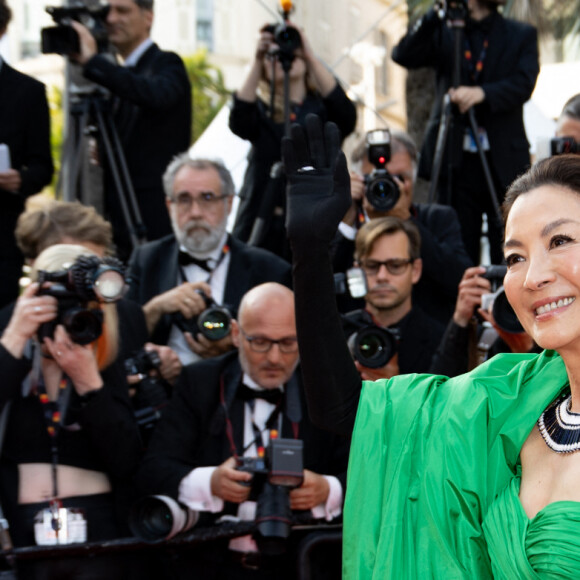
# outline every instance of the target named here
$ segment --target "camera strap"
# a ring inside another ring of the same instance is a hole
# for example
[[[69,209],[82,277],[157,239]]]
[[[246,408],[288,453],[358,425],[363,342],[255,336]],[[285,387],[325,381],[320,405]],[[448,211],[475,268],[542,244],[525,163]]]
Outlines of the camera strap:
[[[32,382],[32,392],[36,393],[42,408],[47,430],[51,444],[51,469],[53,493],[49,504],[52,515],[52,526],[58,538],[59,522],[59,509],[61,505],[58,495],[57,475],[59,454],[58,453],[58,435],[61,429],[68,408],[72,386],[70,379],[63,373],[59,382],[57,400],[50,400],[41,370],[41,362],[42,356],[40,348],[36,348],[34,356]]]

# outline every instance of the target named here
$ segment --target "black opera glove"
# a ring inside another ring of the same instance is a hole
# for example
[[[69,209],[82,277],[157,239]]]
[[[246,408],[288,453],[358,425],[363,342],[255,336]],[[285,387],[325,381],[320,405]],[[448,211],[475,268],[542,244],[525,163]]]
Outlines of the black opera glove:
[[[345,156],[340,147],[340,137],[338,127],[332,121],[325,124],[324,129],[318,116],[310,113],[306,119],[305,128],[295,123],[291,129],[291,137],[285,137],[282,141],[282,158],[284,163],[287,182],[287,208],[286,225],[287,235],[291,242],[307,241],[316,239],[330,243],[336,233],[338,225],[351,205],[350,180]]]

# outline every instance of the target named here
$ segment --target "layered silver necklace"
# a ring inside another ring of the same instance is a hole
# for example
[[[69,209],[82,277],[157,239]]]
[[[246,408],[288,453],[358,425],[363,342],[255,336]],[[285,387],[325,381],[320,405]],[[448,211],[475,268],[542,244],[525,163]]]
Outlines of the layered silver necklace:
[[[544,410],[538,420],[538,427],[541,434],[548,447],[558,453],[571,453],[580,450],[580,413],[571,412],[571,394],[562,394]]]

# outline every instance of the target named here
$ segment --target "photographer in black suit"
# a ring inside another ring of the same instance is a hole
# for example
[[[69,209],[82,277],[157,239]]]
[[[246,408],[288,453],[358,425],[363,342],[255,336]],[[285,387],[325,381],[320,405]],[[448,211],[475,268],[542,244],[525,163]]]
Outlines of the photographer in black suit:
[[[11,161],[10,167],[6,168],[0,167],[0,261],[2,265],[0,269],[0,307],[11,302],[17,298],[19,290],[18,281],[22,273],[23,257],[15,242],[14,231],[18,217],[24,209],[26,198],[41,191],[52,180],[53,168],[50,145],[50,122],[48,106],[44,84],[12,68],[0,58],[0,143],[7,146]],[[4,0],[0,0],[0,39],[5,34],[11,17],[11,10]]]
[[[171,227],[164,209],[164,199],[161,177],[171,158],[189,147],[191,132],[191,87],[183,62],[177,54],[161,50],[149,37],[153,20],[153,0],[109,0],[110,7],[106,21],[109,39],[123,59],[123,66],[118,66],[104,55],[98,54],[96,42],[87,28],[75,21],[70,22],[79,35],[81,44],[80,54],[73,56],[83,67],[83,76],[107,89],[113,94],[113,112],[144,224],[147,230],[147,239],[154,240],[170,233]],[[126,225],[114,187],[108,186],[105,201],[107,216],[113,224],[118,256],[127,260],[131,251]]]
[[[418,228],[409,220],[403,220],[393,217],[384,217],[369,221],[359,231],[356,238],[355,263],[365,271],[368,287],[364,309],[354,311],[344,315],[344,329],[347,337],[370,326],[377,326],[392,333],[393,344],[377,357],[365,356],[374,350],[365,348],[368,339],[362,339],[360,352],[365,357],[355,357],[355,364],[363,380],[376,380],[380,378],[390,378],[399,374],[430,372],[431,361],[444,330],[443,326],[413,303],[412,290],[421,278],[423,263],[420,257],[421,240]],[[382,366],[378,366],[388,351],[392,356]],[[364,366],[366,361],[373,362],[372,366]]]
[[[373,206],[366,195],[367,187],[365,180],[375,169],[368,156],[367,135],[358,143],[351,155],[351,186],[352,204],[340,224],[333,242],[333,265],[335,272],[345,272],[352,264],[355,237],[357,228],[370,219],[391,216],[410,222],[418,228],[421,238],[421,257],[423,265],[421,278],[413,289],[413,301],[432,317],[444,324],[452,314],[457,294],[457,286],[465,269],[472,264],[461,239],[461,229],[455,210],[451,207],[439,204],[414,203],[413,199],[417,165],[417,147],[409,135],[401,131],[393,131],[390,140],[391,155],[385,166],[398,188],[399,196],[393,207],[384,211]],[[351,302],[339,297],[339,308],[344,311],[357,307]]]
[[[153,437],[138,476],[144,493],[169,495],[201,514],[210,523],[217,515],[236,514],[243,520],[253,520],[257,503],[249,500],[251,489],[247,484],[257,475],[235,469],[241,457],[256,457],[258,448],[268,444],[271,429],[277,429],[280,437],[303,440],[304,480],[300,486],[289,491],[289,503],[292,510],[312,510],[313,517],[330,520],[340,515],[348,454],[348,440],[316,429],[309,420],[298,366],[298,350],[294,312],[294,296],[291,290],[277,283],[265,283],[254,288],[244,295],[232,332],[238,351],[185,367],[172,400],[168,405]],[[189,546],[174,563],[180,570],[171,570],[173,578],[295,578],[296,555],[291,548],[295,543],[297,532],[293,532],[288,539],[288,551],[285,555],[274,556],[256,551],[257,546],[250,536]],[[339,578],[340,546],[334,545],[329,558],[313,578]]]
[[[466,248],[473,264],[479,263],[482,214],[488,215],[491,263],[500,263],[502,258],[502,225],[497,219],[476,147],[465,113],[473,108],[498,200],[501,205],[506,188],[530,164],[529,147],[523,122],[523,105],[531,97],[539,70],[537,32],[532,26],[504,18],[497,8],[504,0],[464,0],[456,3],[466,11],[465,45],[461,47],[461,84],[453,89],[454,49],[454,30],[448,26],[446,17],[440,18],[439,5],[431,9],[401,40],[391,53],[395,62],[407,68],[432,67],[436,72],[437,94],[425,134],[419,167],[419,176],[430,180],[436,142],[442,111],[443,97],[447,93],[461,115],[457,115],[448,142],[452,144],[451,159],[453,166],[452,174],[448,176],[444,160],[439,190],[440,200],[453,206],[457,211]],[[446,16],[452,8],[444,3]]]
[[[274,281],[290,285],[290,267],[287,262],[265,250],[248,246],[227,233],[226,226],[235,191],[231,175],[222,163],[205,159],[191,159],[187,152],[175,158],[168,167],[163,179],[166,193],[166,212],[170,217],[174,234],[136,248],[130,263],[130,298],[143,305],[153,342],[171,346],[179,355],[184,364],[219,354],[232,348],[231,334],[214,342],[199,334],[184,333],[174,322],[176,314],[190,320],[207,308],[200,291],[217,303],[227,305],[234,313],[244,293],[254,286],[267,281]]]

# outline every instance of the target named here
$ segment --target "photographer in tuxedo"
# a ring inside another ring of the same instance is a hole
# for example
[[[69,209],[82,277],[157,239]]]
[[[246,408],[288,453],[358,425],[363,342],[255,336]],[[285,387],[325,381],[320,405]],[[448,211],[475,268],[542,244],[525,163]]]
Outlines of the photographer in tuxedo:
[[[136,249],[130,261],[130,288],[128,297],[143,305],[152,341],[158,344],[168,344],[178,353],[183,364],[221,354],[233,348],[231,333],[218,340],[209,340],[188,323],[207,308],[208,298],[218,305],[226,305],[234,316],[243,294],[252,287],[267,281],[275,281],[290,286],[290,266],[286,261],[265,250],[249,246],[227,233],[226,226],[235,191],[230,173],[221,162],[204,159],[191,159],[186,151],[169,163],[163,179],[166,195],[166,212],[173,226],[174,234],[146,244]]]
[[[294,511],[311,511],[313,517],[330,521],[340,515],[348,455],[348,439],[322,432],[311,424],[306,407],[298,361],[293,291],[277,283],[264,283],[244,294],[237,319],[232,322],[232,336],[238,351],[184,367],[174,395],[154,434],[139,473],[139,480],[144,493],[169,495],[199,513],[208,524],[223,514],[235,515],[243,520],[254,520],[256,511],[265,508],[266,499],[258,492],[258,501],[250,501],[253,480],[259,481],[257,473],[237,469],[244,459],[256,457],[260,448],[268,445],[271,429],[277,430],[279,437],[303,442],[303,483],[297,487],[277,491],[288,496],[289,507]],[[293,531],[288,539],[286,553],[278,556],[259,549],[261,545],[248,536],[187,547],[173,563],[178,568],[172,572],[176,578],[295,578],[296,546],[301,534]],[[317,578],[340,578],[340,546],[332,543],[324,552],[327,556],[313,576]]]

